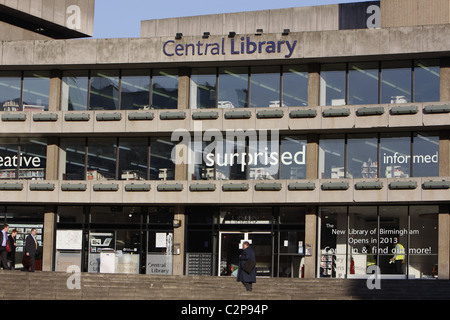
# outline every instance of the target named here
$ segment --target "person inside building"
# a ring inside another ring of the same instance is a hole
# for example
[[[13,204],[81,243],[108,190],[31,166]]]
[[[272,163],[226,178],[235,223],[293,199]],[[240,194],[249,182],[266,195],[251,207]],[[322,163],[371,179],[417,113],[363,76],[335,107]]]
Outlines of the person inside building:
[[[389,262],[394,263],[394,272],[397,274],[403,274],[403,265],[405,261],[405,253],[404,246],[399,242],[399,238],[395,237],[394,239],[394,243],[396,243],[394,254],[394,255]]]

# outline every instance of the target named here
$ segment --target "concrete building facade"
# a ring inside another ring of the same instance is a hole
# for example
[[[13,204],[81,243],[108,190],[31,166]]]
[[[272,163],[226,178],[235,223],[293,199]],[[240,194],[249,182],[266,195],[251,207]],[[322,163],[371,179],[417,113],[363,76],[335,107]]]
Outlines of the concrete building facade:
[[[96,39],[71,39],[92,35],[93,1],[65,1],[65,7],[52,1],[41,1],[53,14],[20,0],[0,3],[9,15],[32,19],[35,28],[16,26],[4,17],[4,27],[17,31],[17,39],[4,38],[0,43],[0,100],[2,111],[0,122],[0,199],[2,218],[24,236],[30,227],[38,227],[42,249],[42,270],[65,271],[68,266],[77,265],[85,272],[104,272],[228,276],[235,274],[241,241],[250,240],[257,255],[257,276],[279,277],[334,278],[368,277],[375,265],[385,278],[450,278],[449,208],[450,182],[450,72],[449,1],[412,1],[392,0],[142,21],[140,38]],[[115,250],[115,259],[107,260],[106,249]]]

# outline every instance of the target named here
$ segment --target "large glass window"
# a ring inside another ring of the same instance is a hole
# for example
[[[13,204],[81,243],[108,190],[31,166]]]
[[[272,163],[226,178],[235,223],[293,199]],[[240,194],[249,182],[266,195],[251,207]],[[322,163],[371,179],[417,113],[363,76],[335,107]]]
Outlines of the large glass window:
[[[248,153],[247,157],[248,169],[248,179],[255,180],[265,180],[278,179],[279,175],[279,140],[270,140],[269,136],[267,138],[260,134],[258,141],[250,141],[248,144]]]
[[[217,91],[217,77],[215,68],[194,68],[191,73],[190,82],[190,109],[197,109],[214,108],[216,107]]]
[[[244,67],[240,67],[236,68],[219,68],[219,85],[218,98],[218,108],[241,108],[248,107],[248,68]]]
[[[281,147],[279,159],[280,163],[280,179],[306,179],[306,160],[307,142],[304,137],[294,136],[285,136],[281,138]]]
[[[175,180],[175,165],[172,159],[172,151],[175,146],[174,142],[170,141],[170,138],[156,138],[151,140],[150,167],[150,180]]]
[[[123,70],[121,78],[121,103],[120,109],[125,110],[141,110],[150,108],[150,70],[146,71],[136,70]]]
[[[367,63],[355,63],[349,64],[348,77],[348,82],[349,98],[348,104],[352,105],[371,104],[377,104],[379,99],[378,94],[379,90],[378,86],[379,82],[379,68],[377,62]]]
[[[40,139],[32,138],[26,139],[22,138],[20,141],[20,157],[18,162],[19,168],[19,179],[44,180],[45,178],[46,163],[47,151],[47,143],[45,139]]]
[[[320,277],[333,278],[344,278],[347,273],[347,207],[319,207],[320,227],[320,234],[318,247],[319,249],[319,268],[318,275]]]
[[[0,111],[21,111],[21,72],[0,72]]]
[[[148,138],[119,138],[119,180],[147,180],[148,174],[148,169],[149,153]]]
[[[49,101],[50,79],[49,72],[31,72],[25,72],[23,80],[23,111],[44,111],[48,110],[49,105]]]
[[[378,206],[319,207],[320,230],[318,260],[319,258],[318,276],[339,278],[374,274],[372,270],[366,270],[372,266],[378,266],[381,273],[390,277],[411,278],[426,278],[437,277],[438,273],[438,206],[430,205],[426,206]]]
[[[176,109],[178,106],[178,74],[176,70],[153,70],[152,83],[152,107],[156,109]]]
[[[46,176],[46,169],[47,143],[45,139],[27,138],[21,138],[20,141],[17,139],[2,139],[0,142],[0,179],[7,180],[16,179],[39,180],[44,180]]]
[[[17,161],[19,140],[16,138],[0,138],[0,179],[5,180],[17,179],[18,175],[18,166]]]
[[[347,142],[347,178],[378,178],[378,139],[377,135],[367,134],[369,135],[349,135]]]
[[[342,135],[334,135],[333,137],[329,136],[325,136],[321,137],[319,144],[319,178],[322,179],[346,178],[345,169],[345,137]]]
[[[246,145],[245,141],[240,139],[233,140],[229,139],[224,139],[222,143],[218,143],[216,149],[216,179],[221,180],[245,180],[247,176],[247,172]]]
[[[409,247],[408,251],[409,259],[409,265],[408,274],[417,278],[429,278],[436,277],[438,272],[437,266],[438,264],[438,220],[439,206],[410,206],[410,218]]]
[[[251,67],[250,90],[250,107],[281,107],[280,96],[280,67]]]
[[[86,138],[66,138],[61,140],[60,157],[60,167],[59,171],[61,176],[60,179],[65,180],[85,180],[86,174],[85,170],[86,166]]]
[[[282,85],[282,100],[283,106],[308,106],[308,75],[307,66],[283,66]]]
[[[88,156],[87,179],[90,180],[112,180],[116,179],[116,150],[117,138],[88,138]]]
[[[329,105],[333,106],[346,105],[346,64],[325,64],[321,66],[320,79],[320,104],[329,106]]]
[[[414,72],[414,102],[425,102],[440,101],[440,65],[439,60],[421,60],[415,61]]]
[[[100,71],[91,71],[90,94],[90,98],[89,102],[90,110],[115,110],[119,109],[119,71],[111,71],[104,70]]]
[[[378,217],[377,207],[373,206],[363,207],[353,206],[349,207],[348,236],[348,249],[347,251],[350,255],[349,267],[348,274],[363,275],[373,272],[367,272],[367,268],[373,265],[377,265],[378,235],[377,231]]]
[[[207,157],[208,157],[208,149],[206,151],[207,143],[203,141],[197,142],[192,140],[189,150],[188,175],[188,179],[193,180],[211,180],[215,179],[215,174],[214,161],[210,161]],[[214,157],[214,152],[210,156]]]
[[[439,137],[437,134],[429,133],[415,133],[413,137],[413,169],[412,167],[414,177],[430,177],[439,176]]]
[[[412,65],[411,61],[396,61],[394,62],[382,62],[381,85],[381,103],[390,103],[395,104],[412,102]]]
[[[406,178],[411,176],[411,136],[408,134],[382,134],[380,138],[380,177],[385,178]]]
[[[64,111],[68,111],[87,110],[89,79],[88,71],[63,71],[61,94],[61,109]]]
[[[407,263],[408,243],[408,206],[380,206],[379,247],[379,258],[378,265],[380,268],[382,274],[399,274],[403,275],[407,272],[406,267]]]
[[[343,64],[325,64],[321,66],[320,105],[342,105],[347,104],[351,105],[374,104],[382,103],[389,104],[395,104],[413,102],[428,102],[440,100],[440,64],[438,59],[432,60],[419,60],[413,61],[409,60],[399,61],[371,62],[363,62]]]

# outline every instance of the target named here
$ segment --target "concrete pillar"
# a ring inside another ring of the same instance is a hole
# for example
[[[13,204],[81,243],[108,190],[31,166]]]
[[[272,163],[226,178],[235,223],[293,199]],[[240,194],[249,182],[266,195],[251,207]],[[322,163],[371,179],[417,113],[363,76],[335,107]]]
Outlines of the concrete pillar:
[[[439,176],[443,177],[447,177],[450,176],[450,132],[448,131],[442,131],[441,133],[440,131],[439,153],[440,154],[439,159]]]
[[[56,207],[52,206],[45,206],[44,221],[43,238],[43,242],[42,271],[53,271],[54,259],[54,253],[53,251],[55,238],[56,226]]]
[[[43,251],[43,271],[52,271],[54,263],[54,246],[56,227],[56,206],[46,206],[44,216]],[[48,137],[47,143],[46,180],[58,180],[59,139],[55,137]],[[61,84],[61,71],[57,70],[51,70],[50,75],[49,106],[49,111],[60,111]]]
[[[184,258],[185,254],[184,250],[185,246],[185,232],[186,230],[185,207],[178,205],[175,209],[174,219],[180,221],[180,227],[174,227],[174,244],[173,267],[173,275],[184,275]],[[187,68],[180,68],[179,71],[178,94],[178,109],[189,109],[189,96],[190,80],[189,76],[190,70]],[[177,164],[175,167],[175,180],[187,180],[187,164]],[[176,250],[179,250],[179,254],[177,254]]]
[[[305,223],[305,248],[309,247],[311,255],[305,255],[304,272],[304,277],[310,279],[315,278],[316,274],[317,250],[316,232],[317,232],[317,206],[308,206],[306,210]]]
[[[447,280],[450,279],[450,216],[449,205],[440,205],[439,208],[439,224],[438,228],[439,232],[438,239],[438,278]]]
[[[305,261],[304,278],[316,278],[317,248],[317,206],[308,206],[306,210],[305,223],[305,246],[310,246],[311,252],[311,256],[305,256]],[[320,105],[320,64],[314,63],[308,65],[308,107],[316,107]],[[318,179],[318,161],[319,139],[318,135],[312,134],[307,136],[307,166],[306,179]]]
[[[315,107],[320,105],[320,64],[314,63],[308,65],[308,106],[311,107]]]
[[[180,222],[180,227],[174,227],[174,244],[173,267],[173,275],[184,275],[184,260],[185,252],[184,254],[185,242],[186,221],[185,214],[185,206],[176,206],[174,215],[174,219]]]
[[[178,91],[178,109],[189,109],[189,102],[190,82],[190,76],[189,78],[190,70],[187,68],[180,68],[179,70]]]
[[[49,111],[58,111],[60,110],[61,100],[61,71],[59,70],[52,70],[50,73],[50,80],[49,101]]]
[[[317,135],[311,134],[307,136],[307,160],[306,179],[317,179],[318,177],[318,165],[319,143],[319,136]]]

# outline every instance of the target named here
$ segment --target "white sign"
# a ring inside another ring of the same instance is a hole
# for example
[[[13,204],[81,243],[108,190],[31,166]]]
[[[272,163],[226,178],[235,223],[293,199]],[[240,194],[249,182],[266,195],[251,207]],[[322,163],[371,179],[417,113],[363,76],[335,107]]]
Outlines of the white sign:
[[[81,250],[82,248],[82,238],[83,234],[82,230],[57,230],[56,237],[56,249],[59,250]]]
[[[166,233],[156,233],[155,246],[157,248],[166,248]]]

